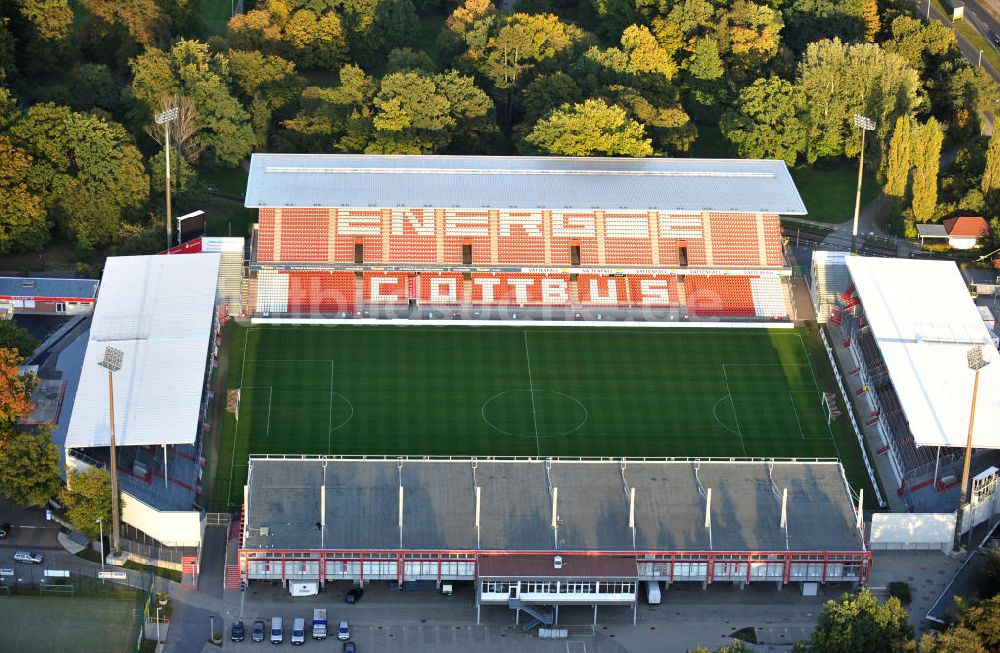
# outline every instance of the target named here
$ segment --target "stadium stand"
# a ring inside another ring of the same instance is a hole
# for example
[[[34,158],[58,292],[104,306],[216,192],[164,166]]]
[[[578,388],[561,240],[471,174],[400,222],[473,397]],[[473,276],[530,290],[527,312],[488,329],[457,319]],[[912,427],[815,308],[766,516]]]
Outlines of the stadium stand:
[[[260,209],[250,269],[262,272],[245,296],[256,296],[256,312],[350,312],[363,316],[365,304],[493,305],[662,307],[693,318],[775,318],[788,316],[787,288],[780,277],[786,274],[779,215],[805,213],[782,162],[666,160],[638,164],[626,160],[532,159],[497,157],[385,157],[362,155],[254,155],[246,205]],[[325,269],[363,274],[361,286],[352,300],[349,276],[324,277]],[[297,274],[274,274],[274,267]]]

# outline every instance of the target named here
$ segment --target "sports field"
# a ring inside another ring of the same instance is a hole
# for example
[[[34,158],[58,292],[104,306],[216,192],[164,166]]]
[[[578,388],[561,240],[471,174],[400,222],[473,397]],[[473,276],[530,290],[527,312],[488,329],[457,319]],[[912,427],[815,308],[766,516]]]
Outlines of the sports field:
[[[844,418],[828,427],[819,392],[836,390],[822,346],[810,330],[620,328],[354,326],[261,326],[235,329],[230,344],[228,387],[241,389],[238,420],[228,413],[215,480],[215,504],[240,504],[248,454],[442,455],[668,457],[841,457],[854,486],[867,485],[857,444]]]

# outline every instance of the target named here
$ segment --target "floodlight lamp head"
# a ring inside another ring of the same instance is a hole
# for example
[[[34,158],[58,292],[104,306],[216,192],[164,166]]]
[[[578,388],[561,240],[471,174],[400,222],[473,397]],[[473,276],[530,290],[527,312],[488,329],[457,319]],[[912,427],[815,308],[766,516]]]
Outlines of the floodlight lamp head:
[[[122,366],[124,354],[121,350],[109,346],[105,348],[104,359],[98,362],[98,364],[112,372],[115,372],[120,370]]]
[[[178,115],[178,109],[179,108],[175,107],[162,112],[155,117],[155,122],[158,124],[163,124],[177,119]]]
[[[860,114],[853,114],[853,125],[867,131],[874,130],[876,126],[874,120]]]
[[[977,346],[970,348],[967,353],[968,366],[971,370],[977,371],[983,368],[990,363],[983,358],[982,347],[977,345]]]

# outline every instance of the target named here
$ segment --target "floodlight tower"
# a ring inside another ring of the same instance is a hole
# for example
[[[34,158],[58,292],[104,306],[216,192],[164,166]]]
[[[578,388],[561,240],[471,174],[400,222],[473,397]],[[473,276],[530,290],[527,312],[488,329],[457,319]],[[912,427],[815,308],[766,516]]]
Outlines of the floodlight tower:
[[[867,131],[874,130],[876,126],[874,120],[860,114],[854,114],[853,119],[853,123],[855,127],[859,127],[862,131],[862,135],[861,148],[859,158],[859,164],[858,179],[856,197],[856,204],[854,214],[851,247],[851,254],[855,253],[856,247],[861,199],[865,137]]]
[[[156,123],[164,126],[165,140],[165,166],[166,188],[166,225],[167,249],[170,250],[172,237],[171,230],[171,182],[170,153],[169,124],[178,118],[179,110],[176,106],[158,114],[155,118]]]
[[[974,371],[974,383],[970,413],[969,424],[964,460],[962,480],[960,488],[960,499],[957,515],[953,546],[953,551],[959,551],[963,517],[963,509],[966,503],[969,479],[974,420],[980,371],[990,363],[984,359],[981,346],[977,345],[967,350],[967,360],[969,368]]]
[[[113,374],[122,368],[124,354],[121,350],[108,346],[105,350],[103,359],[97,364],[107,369],[108,373],[110,430],[110,468],[112,491],[112,518],[111,541],[112,556],[117,557],[120,552],[120,526],[118,484],[116,458],[115,422],[113,380]]]

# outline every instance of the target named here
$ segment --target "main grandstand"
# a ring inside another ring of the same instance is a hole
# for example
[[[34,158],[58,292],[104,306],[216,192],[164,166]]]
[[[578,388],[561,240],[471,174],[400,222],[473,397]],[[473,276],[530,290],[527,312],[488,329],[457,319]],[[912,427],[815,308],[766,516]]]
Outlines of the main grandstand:
[[[511,317],[516,309],[543,309],[547,317],[602,317],[611,309],[638,308],[645,319],[787,318],[791,311],[785,282],[789,274],[782,252],[779,214],[800,215],[806,212],[783,161],[728,160],[254,154],[251,165],[245,205],[259,210],[246,310],[258,316],[427,316],[420,309],[463,317]]]

